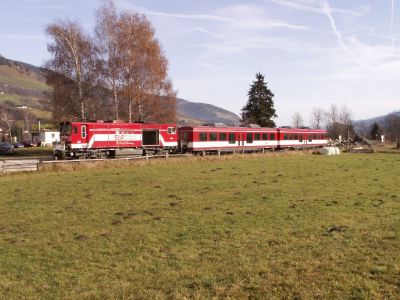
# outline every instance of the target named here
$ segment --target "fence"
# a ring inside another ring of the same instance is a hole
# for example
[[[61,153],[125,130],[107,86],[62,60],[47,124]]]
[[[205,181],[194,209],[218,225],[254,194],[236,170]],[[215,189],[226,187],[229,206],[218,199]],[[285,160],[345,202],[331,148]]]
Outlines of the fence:
[[[33,159],[35,160],[8,160],[0,161],[0,173],[20,172],[21,171],[36,171],[38,170],[39,160]]]
[[[13,172],[47,170],[53,171],[62,170],[75,170],[82,166],[86,168],[90,168],[95,167],[99,165],[115,165],[113,166],[123,165],[127,164],[131,162],[143,161],[144,162],[155,159],[164,159],[180,157],[186,157],[190,155],[184,154],[167,154],[165,155],[139,156],[119,158],[113,159],[93,159],[71,160],[62,160],[40,161],[37,159],[6,160],[0,161],[0,174],[3,174]]]

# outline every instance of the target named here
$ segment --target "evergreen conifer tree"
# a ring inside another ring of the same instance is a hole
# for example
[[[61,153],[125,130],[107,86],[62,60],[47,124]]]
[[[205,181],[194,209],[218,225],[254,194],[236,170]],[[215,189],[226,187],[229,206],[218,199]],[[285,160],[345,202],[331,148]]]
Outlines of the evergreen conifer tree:
[[[260,73],[256,73],[256,79],[250,87],[248,94],[249,98],[246,104],[242,109],[242,121],[246,124],[257,124],[263,127],[276,127],[275,123],[272,119],[277,117],[275,112],[273,99],[274,95],[268,88],[266,83],[264,81],[264,76]]]
[[[375,140],[379,139],[381,134],[381,130],[377,122],[374,122],[374,124],[372,126],[370,134],[371,138]]]

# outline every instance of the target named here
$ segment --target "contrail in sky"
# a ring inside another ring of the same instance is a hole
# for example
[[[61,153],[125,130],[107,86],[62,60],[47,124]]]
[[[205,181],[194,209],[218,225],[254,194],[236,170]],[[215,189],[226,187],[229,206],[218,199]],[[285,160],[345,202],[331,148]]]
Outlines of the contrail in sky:
[[[351,53],[350,49],[346,46],[344,42],[341,34],[337,29],[335,21],[332,15],[330,6],[327,0],[323,0],[321,3],[321,6],[323,10],[328,18],[330,22],[331,28],[336,36],[340,45],[346,52]]]
[[[391,0],[391,32],[392,44],[392,48],[396,47],[395,46],[394,36],[393,33],[394,17],[394,0]]]

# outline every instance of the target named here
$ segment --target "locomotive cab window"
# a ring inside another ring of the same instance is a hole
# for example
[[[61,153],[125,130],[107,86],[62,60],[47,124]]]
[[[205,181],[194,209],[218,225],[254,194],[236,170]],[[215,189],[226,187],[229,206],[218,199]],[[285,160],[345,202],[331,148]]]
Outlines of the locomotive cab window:
[[[235,133],[229,133],[229,143],[231,144],[235,144],[236,142],[236,138]]]
[[[200,141],[207,141],[207,133],[200,133],[199,136]]]
[[[61,125],[60,126],[60,130],[61,134],[70,134],[71,132],[71,124],[63,124]]]
[[[168,134],[175,134],[176,132],[176,128],[174,127],[168,127],[168,132],[167,130]]]

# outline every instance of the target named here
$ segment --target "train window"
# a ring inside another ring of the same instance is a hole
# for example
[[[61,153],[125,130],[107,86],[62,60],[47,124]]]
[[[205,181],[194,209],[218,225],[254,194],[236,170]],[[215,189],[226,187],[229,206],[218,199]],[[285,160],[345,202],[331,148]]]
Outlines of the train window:
[[[268,134],[267,133],[263,133],[262,136],[262,140],[268,140]]]
[[[294,134],[294,135],[293,139],[296,140],[300,139],[299,138],[299,135],[298,134]]]
[[[275,140],[275,135],[276,134],[272,133],[270,135],[270,140]]]
[[[303,142],[303,134],[299,134],[299,139],[298,137],[299,142]]]
[[[246,136],[246,142],[249,143],[253,143],[253,133],[247,133]]]
[[[219,136],[219,140],[222,141],[226,141],[227,139],[227,134],[225,133],[220,133]]]
[[[86,138],[86,125],[82,125],[81,130],[81,136],[82,138]]]
[[[289,135],[288,134],[284,134],[284,140],[288,140],[289,139]]]
[[[235,144],[236,142],[236,137],[235,133],[229,133],[229,143],[231,144]]]
[[[76,126],[74,126],[74,134],[78,134],[78,127]]]
[[[175,134],[176,132],[176,128],[174,127],[168,127],[168,132],[167,130],[168,134]]]
[[[200,133],[199,136],[200,141],[207,141],[207,133]]]
[[[255,133],[254,138],[254,140],[260,140],[260,133]]]
[[[308,134],[308,141],[311,142],[312,140],[312,134]]]
[[[314,140],[317,139],[317,134],[315,132],[313,136]]]
[[[210,141],[217,141],[217,133],[213,133],[215,132],[211,133],[210,134]]]

